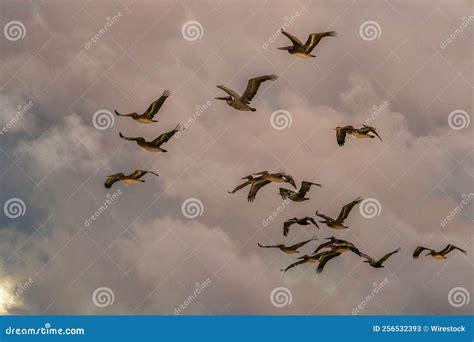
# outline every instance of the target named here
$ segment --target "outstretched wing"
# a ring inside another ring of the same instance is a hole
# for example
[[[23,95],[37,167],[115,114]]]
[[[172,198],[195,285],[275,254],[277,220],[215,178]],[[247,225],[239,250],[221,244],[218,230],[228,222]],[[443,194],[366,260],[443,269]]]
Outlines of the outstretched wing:
[[[325,220],[330,222],[334,221],[334,219],[324,214],[320,214],[317,210],[315,214],[320,217],[325,219]]]
[[[250,180],[248,181],[247,181],[241,184],[236,187],[231,191],[229,191],[227,192],[232,194],[243,188],[252,183],[252,181]]]
[[[162,134],[151,142],[151,144],[153,144],[158,147],[170,140],[177,132],[181,130],[179,123],[174,129],[168,132]]]
[[[264,186],[272,182],[269,180],[258,180],[260,181],[255,181],[253,182],[248,195],[248,200],[249,202],[253,202],[255,198],[258,191]]]
[[[383,256],[379,261],[379,262],[384,263],[388,258],[394,254],[399,252],[400,250],[400,248],[398,248],[398,249]]]
[[[251,79],[248,82],[247,88],[241,97],[241,101],[247,104],[249,104],[256,94],[260,84],[268,80],[275,80],[279,77],[275,75],[264,75],[266,76],[262,76]]]
[[[342,253],[336,252],[328,252],[320,257],[319,260],[319,264],[316,271],[318,273],[322,273],[323,269],[328,261],[340,255]]]
[[[346,136],[348,129],[347,130],[344,126],[343,128],[337,129],[336,130],[336,136],[337,142],[339,146],[343,146],[344,145]]]
[[[320,228],[316,221],[311,217],[307,217],[308,222],[309,221],[313,224],[319,229]]]
[[[290,199],[295,196],[295,192],[291,190],[283,188],[279,188],[279,193],[284,200],[288,198],[290,198]]]
[[[434,250],[421,246],[417,246],[413,254],[413,258],[415,258],[415,259],[419,257],[419,255],[425,250],[432,251]]]
[[[468,253],[464,250],[458,247],[451,244],[449,244],[441,251],[440,252],[441,255],[444,255],[454,250],[458,250],[465,254],[467,254]]]
[[[158,174],[152,171],[138,170],[136,170],[128,176],[133,179],[138,179],[142,177],[146,174],[149,173],[153,174],[157,176],[159,176]]]
[[[113,175],[107,177],[106,181],[104,183],[105,188],[109,189],[110,188],[111,188],[113,184],[119,181],[120,181],[120,177],[121,173]]]
[[[364,132],[370,132],[374,134],[378,137],[380,141],[382,141],[381,137],[377,133],[375,128],[371,126],[363,125],[361,129]]]
[[[325,37],[331,37],[336,36],[336,32],[334,31],[327,31],[329,32],[314,33],[309,35],[309,36],[306,42],[303,47],[306,53],[310,53],[314,48],[315,46],[319,44],[320,40]]]
[[[284,222],[283,229],[283,235],[286,236],[288,235],[290,226],[296,223],[297,221],[297,219],[295,217]]]
[[[280,271],[286,272],[290,269],[301,264],[303,264],[307,262],[308,261],[303,259],[301,260],[300,260],[296,262],[289,265],[289,266],[282,270]]]
[[[374,259],[368,255],[364,253],[360,253],[360,256],[363,257],[369,261],[369,262],[374,263],[375,261],[375,259]]]
[[[326,242],[321,244],[317,247],[313,253],[314,254],[315,254],[320,250],[326,247],[327,247],[331,246],[332,242],[330,241],[328,242]]]
[[[341,222],[343,222],[348,216],[353,207],[362,201],[362,200],[360,197],[355,200],[344,206],[341,211],[336,221]]]
[[[303,45],[302,41],[296,37],[287,32],[282,29],[281,28],[281,33],[290,39],[290,40],[295,47],[302,47]]]
[[[321,184],[305,181],[303,181],[300,189],[298,192],[299,195],[304,197],[306,193],[310,190],[311,186],[313,185],[321,187]]]
[[[131,116],[135,113],[123,114],[122,114],[118,112],[115,110],[114,111],[117,116]]]
[[[160,109],[165,101],[170,95],[171,94],[169,90],[165,90],[160,98],[158,99],[150,105],[144,114],[145,115],[150,119],[152,119],[154,116]]]
[[[241,98],[240,97],[240,95],[236,92],[230,89],[223,85],[219,85],[216,87],[224,91],[235,99]]]
[[[123,139],[131,141],[144,141],[146,140],[142,137],[128,137],[124,136],[121,132],[119,132],[119,136]]]
[[[311,239],[306,240],[295,244],[289,247],[289,248],[297,250],[295,249],[297,249],[304,246],[305,245],[310,242],[316,240],[315,238],[311,238]]]
[[[264,248],[277,248],[280,246],[276,245],[262,245],[259,243],[257,243],[259,247]]]

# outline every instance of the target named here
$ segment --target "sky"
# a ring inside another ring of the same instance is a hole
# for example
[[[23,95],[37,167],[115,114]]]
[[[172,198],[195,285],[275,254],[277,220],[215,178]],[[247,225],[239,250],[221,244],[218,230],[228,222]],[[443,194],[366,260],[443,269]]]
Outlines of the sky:
[[[0,193],[0,312],[6,314],[237,315],[329,315],[470,314],[473,309],[473,196],[472,51],[473,16],[471,1],[406,0],[268,1],[21,1],[5,0],[0,6],[0,24],[4,29],[0,41]],[[357,254],[346,253],[328,263],[322,274],[316,274],[314,265],[302,265],[284,273],[279,271],[297,258],[274,249],[261,249],[256,244],[291,244],[314,237],[319,239],[302,248],[300,255],[310,253],[330,235],[345,239],[376,259],[400,247],[381,269],[370,268]],[[303,180],[321,183],[323,188],[312,188],[305,203],[285,203],[278,194],[279,183],[263,187],[252,204],[246,201],[247,190],[228,194],[246,175],[263,170],[291,173],[299,185]],[[336,218],[342,206],[360,196],[366,200],[351,211],[343,231],[324,226],[293,226],[287,238],[282,235],[282,223],[292,217],[314,216],[316,210]],[[252,102],[255,112],[238,111],[213,98],[225,95],[215,86],[223,84],[241,93],[251,77],[276,74],[279,80],[264,82]],[[279,34],[281,26],[304,41],[312,32],[337,31],[337,37],[323,39],[313,52],[317,58],[300,59],[276,48],[289,45],[289,39]],[[152,153],[118,137],[120,133],[153,139],[179,124],[187,127],[164,145],[168,153]],[[337,146],[334,127],[364,124],[376,127],[383,141],[348,137],[343,147]],[[166,88],[172,91],[152,125],[143,125],[112,112],[143,112]],[[160,176],[146,175],[144,184],[103,186],[107,175],[138,169],[156,171]],[[429,257],[411,258],[417,245],[439,250],[451,243],[467,251],[467,255],[454,251],[442,262]]]

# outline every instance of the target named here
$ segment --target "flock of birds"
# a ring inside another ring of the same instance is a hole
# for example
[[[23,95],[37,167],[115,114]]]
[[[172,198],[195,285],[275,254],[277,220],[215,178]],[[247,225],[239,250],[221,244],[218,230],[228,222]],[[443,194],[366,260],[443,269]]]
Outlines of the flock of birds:
[[[318,263],[316,273],[321,273],[328,261],[337,257],[346,252],[351,252],[365,259],[364,262],[375,268],[384,268],[383,264],[393,255],[399,252],[400,248],[386,254],[378,260],[362,252],[351,242],[331,236],[326,238],[326,242],[319,244],[313,253],[300,256],[296,261],[281,271],[285,272],[297,266],[307,263]],[[265,75],[250,79],[242,95],[223,85],[216,86],[228,95],[214,98],[225,101],[231,107],[240,111],[257,111],[250,104],[262,83],[268,81],[274,81],[279,78],[275,75]],[[285,172],[271,173],[267,171],[261,171],[242,178],[244,182],[228,192],[232,194],[250,185],[247,200],[253,203],[259,190],[270,183],[288,183],[297,190],[296,182],[293,177]],[[292,45],[278,48],[298,57],[305,58],[317,57],[311,53],[324,37],[336,37],[336,31],[323,32],[310,34],[306,43],[282,29],[281,33],[291,41]],[[168,152],[161,146],[167,142],[179,131],[185,129],[178,124],[173,130],[164,133],[153,140],[147,141],[142,137],[128,137],[119,132],[120,138],[130,141],[134,141],[142,148],[151,152]],[[351,125],[335,128],[337,145],[343,146],[347,135],[362,139],[377,137],[381,142],[382,140],[375,128],[367,125],[356,128]],[[141,124],[147,124],[156,123],[155,117],[167,99],[171,94],[169,90],[165,90],[159,99],[152,103],[144,113],[140,114],[133,112],[125,115],[115,111],[117,116],[129,117]],[[353,207],[360,203],[363,199],[359,197],[342,207],[341,211],[336,219],[316,211],[315,215],[322,219],[319,223],[324,223],[330,228],[338,230],[350,228],[344,223]],[[108,176],[104,184],[105,188],[111,188],[114,183],[120,181],[126,184],[136,184],[145,182],[142,177],[149,173],[158,176],[157,172],[142,170],[136,170],[130,174],[119,173]],[[298,191],[284,188],[279,188],[279,194],[283,200],[290,200],[294,202],[301,202],[309,200],[307,196],[312,186],[322,187],[321,184],[303,180]],[[429,251],[425,256],[429,255],[438,260],[446,259],[446,255],[456,249],[466,254],[465,250],[449,243],[444,249],[438,251],[418,245],[413,254],[413,258],[417,259],[423,251]],[[302,218],[293,217],[283,223],[283,235],[287,237],[292,226],[297,225],[305,226],[312,224],[319,229],[319,225],[313,217],[306,216]],[[268,245],[257,244],[261,248],[275,248],[287,254],[299,253],[300,248],[317,239],[313,238],[288,246],[284,244]]]

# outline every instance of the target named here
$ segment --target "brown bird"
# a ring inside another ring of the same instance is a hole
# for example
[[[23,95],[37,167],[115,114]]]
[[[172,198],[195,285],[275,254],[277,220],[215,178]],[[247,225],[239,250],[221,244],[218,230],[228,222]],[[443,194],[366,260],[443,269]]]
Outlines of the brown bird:
[[[352,134],[353,130],[354,132],[354,127],[350,125],[349,126],[337,127],[335,128],[336,132],[336,136],[337,142],[339,146],[343,146],[345,142],[346,134]]]
[[[400,248],[398,248],[398,249],[392,252],[388,253],[378,260],[377,261],[371,257],[363,253],[360,255],[368,260],[364,260],[364,262],[375,268],[382,268],[384,267],[383,264],[388,258],[394,254],[399,252],[400,250]]]
[[[300,225],[308,225],[312,223],[313,224],[319,229],[319,227],[316,221],[311,217],[305,216],[307,217],[301,218],[299,219],[295,217],[288,220],[284,222],[283,229],[283,235],[286,236],[288,235],[290,226],[296,223]]]
[[[312,241],[317,240],[316,238],[311,238],[311,239],[300,242],[290,246],[287,246],[283,244],[271,245],[265,246],[258,243],[258,246],[262,248],[277,248],[281,250],[283,252],[289,254],[299,253],[298,249],[302,247],[308,243]]]
[[[362,201],[361,197],[358,197],[358,198],[351,202],[345,205],[342,209],[337,219],[335,220],[327,215],[321,214],[320,215],[318,211],[316,211],[316,215],[325,219],[324,221],[319,221],[320,223],[324,223],[331,228],[336,229],[341,229],[350,228],[343,224],[345,219],[347,218],[349,214],[353,207]]]
[[[266,81],[271,80],[271,81],[275,80],[279,77],[275,75],[266,75],[250,79],[244,92],[241,97],[237,92],[230,89],[223,85],[218,85],[217,87],[226,92],[229,96],[223,97],[217,97],[214,99],[222,100],[226,100],[227,104],[235,109],[242,111],[256,111],[256,109],[249,106],[250,103],[256,94],[261,84]]]
[[[165,90],[160,98],[153,102],[144,113],[138,114],[134,112],[127,114],[121,114],[115,110],[115,114],[119,116],[126,116],[130,117],[140,123],[147,124],[153,123],[158,121],[153,119],[160,109],[164,103],[166,99],[170,96],[170,90]]]
[[[264,171],[244,177],[241,179],[247,179],[247,181],[239,185],[231,191],[227,192],[232,194],[245,187],[251,184],[251,187],[248,196],[248,201],[253,202],[255,198],[258,191],[264,186],[272,182],[280,183],[285,182],[289,183],[296,188],[295,182],[292,176],[287,174],[283,172],[275,173],[270,173],[267,171]]]
[[[373,138],[378,137],[380,141],[382,141],[381,137],[377,133],[375,128],[371,126],[363,125],[359,128],[355,129],[353,126],[349,125],[350,126],[338,127],[335,128],[336,132],[336,136],[339,146],[343,146],[345,142],[345,138],[347,134],[349,134],[357,138],[363,139],[368,138]]]
[[[293,201],[298,202],[309,200],[310,199],[305,197],[306,194],[310,189],[312,185],[322,187],[321,184],[309,182],[310,181],[303,181],[301,186],[298,192],[293,191],[288,189],[282,188],[279,189],[279,193],[284,201],[287,198]]]
[[[278,49],[283,50],[287,50],[291,54],[301,58],[316,57],[316,55],[310,54],[317,44],[318,45],[322,38],[327,37],[332,37],[336,36],[336,32],[334,31],[315,33],[310,34],[305,44],[303,44],[301,40],[294,36],[286,32],[282,28],[281,33],[289,38],[293,45],[293,46],[278,47]]]
[[[104,184],[105,188],[111,188],[113,184],[119,181],[123,182],[125,184],[136,184],[145,182],[145,180],[143,180],[139,179],[148,173],[154,174],[155,176],[159,176],[158,174],[152,171],[139,170],[135,170],[134,172],[129,175],[125,175],[122,173],[118,173],[113,175],[107,176],[107,178]]]
[[[321,273],[322,272],[325,265],[328,261],[337,256],[341,254],[336,252],[330,251],[326,251],[324,252],[312,255],[304,255],[298,258],[299,260],[296,262],[291,264],[287,267],[286,268],[281,270],[281,271],[286,272],[290,269],[296,266],[306,263],[314,263],[319,262],[318,268],[316,269],[317,273]]]
[[[320,244],[313,253],[314,254],[318,253],[318,251],[324,248],[331,248],[332,245],[346,245],[350,247],[354,247],[355,249],[355,245],[352,243],[345,240],[334,238],[336,237],[332,236],[328,238],[325,239],[330,241],[328,241]]]
[[[181,128],[179,123],[174,129],[168,132],[162,134],[155,139],[151,141],[147,142],[143,137],[127,137],[123,136],[121,132],[119,132],[119,136],[123,139],[131,141],[135,141],[139,146],[148,151],[155,152],[168,152],[168,151],[160,147],[163,143],[165,143],[171,139],[171,137],[179,131],[183,130],[185,128]]]
[[[444,249],[440,251],[436,251],[422,246],[418,246],[415,250],[413,254],[413,258],[418,258],[421,252],[425,250],[426,250],[430,251],[425,256],[431,255],[434,259],[441,260],[446,259],[445,255],[449,253],[454,250],[458,250],[463,253],[466,254],[468,253],[464,250],[458,247],[451,244],[448,244]]]

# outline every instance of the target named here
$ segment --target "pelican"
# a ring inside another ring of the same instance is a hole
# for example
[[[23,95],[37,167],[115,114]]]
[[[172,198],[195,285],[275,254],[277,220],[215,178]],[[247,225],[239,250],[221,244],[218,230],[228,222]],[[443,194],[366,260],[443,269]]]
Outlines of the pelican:
[[[121,114],[115,110],[115,114],[119,116],[126,116],[130,117],[136,121],[144,124],[148,124],[153,123],[158,121],[153,119],[162,106],[165,101],[171,94],[169,90],[165,90],[160,98],[153,102],[143,114],[138,114],[134,112],[127,114]]]
[[[253,78],[248,81],[247,87],[241,97],[237,92],[230,89],[223,85],[218,85],[217,87],[226,92],[229,96],[223,97],[216,97],[215,99],[221,100],[225,100],[227,103],[229,105],[235,109],[242,111],[256,111],[256,109],[249,106],[251,100],[254,98],[261,83],[270,80],[272,81],[277,79],[279,77],[275,75],[267,75]]]
[[[288,235],[290,226],[296,223],[300,225],[308,225],[312,223],[313,224],[319,229],[319,227],[316,221],[311,217],[306,216],[306,217],[301,218],[299,219],[295,217],[288,220],[284,222],[283,229],[283,235],[286,236]]]
[[[293,201],[298,202],[309,200],[310,199],[305,197],[306,194],[310,189],[312,185],[322,187],[321,184],[309,182],[307,181],[303,181],[300,188],[298,192],[293,191],[288,189],[282,188],[279,189],[279,193],[284,200],[288,198]]]
[[[152,171],[139,170],[135,170],[134,172],[128,175],[124,175],[123,173],[118,173],[113,175],[107,176],[107,178],[104,184],[105,188],[109,189],[110,188],[111,188],[113,184],[119,181],[121,181],[125,184],[137,184],[145,182],[145,180],[143,180],[139,179],[148,173],[154,174],[155,176],[159,176],[158,174]]]
[[[331,228],[336,229],[343,229],[348,228],[350,227],[343,225],[344,221],[348,216],[353,207],[362,201],[362,200],[359,196],[358,198],[351,202],[347,204],[342,208],[340,213],[336,220],[328,216],[323,214],[319,214],[318,210],[317,212],[316,210],[316,215],[326,220],[324,221],[319,221],[320,223],[324,223]]]
[[[160,147],[163,143],[165,143],[170,140],[172,136],[179,131],[184,129],[178,124],[174,129],[168,132],[162,134],[155,139],[151,141],[147,142],[143,137],[127,137],[123,136],[121,132],[119,132],[119,136],[123,139],[131,141],[135,141],[139,146],[148,151],[155,152],[168,152],[168,151]]]
[[[300,242],[290,246],[283,245],[285,244],[269,245],[266,246],[259,243],[258,242],[258,246],[262,248],[277,248],[281,250],[283,252],[288,254],[292,254],[299,253],[298,249],[302,247],[308,243],[312,241],[317,240],[316,238],[311,238],[311,239]]]
[[[384,267],[383,264],[388,258],[394,254],[399,252],[400,250],[400,248],[397,249],[389,253],[388,253],[378,260],[377,261],[371,257],[363,253],[360,255],[368,260],[364,260],[364,262],[375,268],[382,268]]]
[[[345,240],[334,238],[336,237],[332,236],[328,238],[325,239],[330,241],[328,241],[320,244],[313,253],[314,254],[315,254],[320,250],[324,248],[331,248],[332,245],[346,245],[350,247],[354,247],[355,249],[355,245],[352,243]]]
[[[286,268],[281,270],[281,271],[286,272],[290,269],[296,266],[306,263],[314,263],[319,262],[318,268],[317,269],[317,273],[321,273],[322,272],[325,265],[328,261],[337,256],[341,254],[336,252],[331,251],[327,251],[318,254],[310,255],[304,255],[298,258],[299,260],[296,262],[291,264],[287,267]]]
[[[345,138],[347,134],[349,134],[357,138],[363,139],[368,138],[373,138],[378,137],[381,142],[382,140],[380,136],[379,136],[374,127],[366,125],[361,125],[363,126],[359,128],[355,128],[349,124],[348,126],[340,127],[339,126],[335,128],[336,132],[337,143],[341,146],[343,146],[345,142]]]
[[[431,255],[434,259],[441,260],[446,259],[445,255],[449,253],[454,250],[458,250],[463,253],[466,254],[468,253],[464,250],[458,247],[451,244],[448,244],[444,249],[440,251],[436,251],[422,246],[418,246],[415,250],[413,254],[413,258],[418,258],[421,252],[425,250],[426,250],[430,251],[425,256]]]
[[[318,45],[322,38],[327,37],[332,37],[336,36],[336,32],[334,31],[315,33],[310,34],[305,44],[303,44],[301,40],[294,36],[288,33],[281,29],[281,33],[290,39],[293,45],[293,46],[280,47],[277,49],[283,50],[287,50],[291,54],[301,58],[316,57],[316,55],[310,54],[317,44]]]
[[[231,191],[228,192],[232,194],[241,189],[251,184],[251,187],[248,196],[248,201],[253,202],[255,198],[258,191],[264,186],[272,182],[280,183],[285,182],[289,183],[296,188],[296,185],[293,177],[283,172],[275,173],[270,173],[267,171],[263,171],[261,172],[244,177],[241,179],[247,179],[247,181],[239,185]]]

